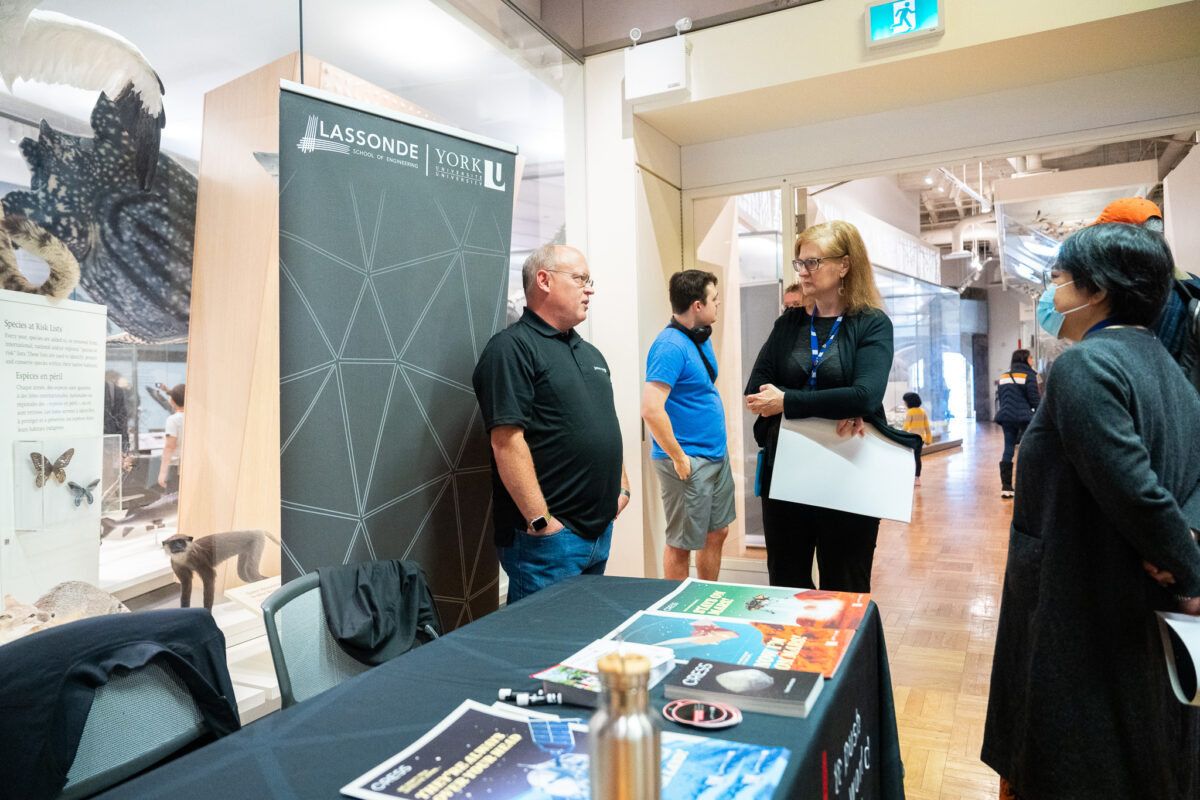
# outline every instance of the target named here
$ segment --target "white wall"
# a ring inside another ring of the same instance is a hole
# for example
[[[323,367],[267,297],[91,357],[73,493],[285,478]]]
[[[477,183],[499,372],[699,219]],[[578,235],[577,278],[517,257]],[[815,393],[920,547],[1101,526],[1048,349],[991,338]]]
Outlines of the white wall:
[[[604,354],[611,368],[616,409],[621,428],[625,466],[632,489],[631,503],[617,521],[607,573],[638,576],[660,574],[661,512],[652,505],[661,503],[644,472],[644,447],[640,409],[645,357],[650,342],[669,316],[665,278],[680,267],[679,147],[647,124],[633,118],[623,101],[623,53],[616,53],[587,60],[580,88],[582,102],[568,101],[568,175],[580,166],[576,156],[582,152],[586,184],[582,189],[583,204],[568,207],[568,243],[582,242],[597,284],[587,327],[590,339]]]
[[[1164,212],[1165,233],[1178,266],[1194,274],[1200,274],[1200,227],[1195,223],[1200,209],[1200,153],[1194,146],[1191,151],[1164,181]]]
[[[928,55],[957,51],[1127,16],[1145,11],[1187,4],[1182,0],[1090,0],[1086,2],[1045,2],[1041,0],[1009,0],[1003,3],[944,3],[946,33],[940,37],[866,52],[862,16],[865,3],[838,1],[815,3],[689,34],[692,44],[693,101],[753,91],[761,88],[846,72],[870,65],[894,63]],[[933,85],[958,81],[966,85],[997,79],[997,75],[967,74],[950,75],[931,74],[910,89],[916,93],[931,93]],[[1037,68],[1025,61],[1008,64],[1007,75],[1023,84]],[[805,104],[805,115],[825,113],[822,107],[839,101],[837,97],[819,97]],[[1113,52],[1104,56],[1111,59],[1125,58],[1135,45],[1130,42],[1125,53]],[[1161,30],[1157,47],[1163,47],[1171,32]],[[1136,22],[1122,20],[1122,27],[1128,29]]]
[[[1081,77],[712,142],[682,147],[683,189],[706,187],[790,174],[803,184],[892,173],[900,170],[1076,145],[1163,134],[1200,127],[1200,57]]]
[[[913,236],[920,237],[920,201],[919,194],[902,190],[895,175],[855,180],[820,192],[815,196],[840,208],[856,208]]]
[[[988,328],[988,371],[989,391],[994,403],[996,378],[1009,366],[1012,352],[1018,348],[1033,349],[1028,333],[1029,323],[1022,324],[1020,320],[1022,304],[1030,308],[1033,300],[1022,292],[991,286],[988,290],[987,310]]]
[[[635,219],[637,250],[638,304],[636,311],[638,346],[636,366],[639,391],[644,381],[646,360],[650,346],[670,314],[668,283],[670,274],[682,269],[681,252],[682,222],[680,214],[680,191],[669,179],[642,167],[637,167]],[[628,563],[628,574],[662,577],[661,554],[665,544],[665,518],[656,474],[650,465],[650,436],[639,418],[639,428],[629,433],[637,435],[639,448],[640,491],[642,501],[642,572],[638,572],[636,563]],[[643,160],[670,164],[670,154],[674,156],[674,173],[677,177],[678,147],[666,144],[653,129],[640,129],[635,138],[639,151],[662,148],[659,160],[648,152]],[[620,368],[626,370],[634,366],[624,362]]]

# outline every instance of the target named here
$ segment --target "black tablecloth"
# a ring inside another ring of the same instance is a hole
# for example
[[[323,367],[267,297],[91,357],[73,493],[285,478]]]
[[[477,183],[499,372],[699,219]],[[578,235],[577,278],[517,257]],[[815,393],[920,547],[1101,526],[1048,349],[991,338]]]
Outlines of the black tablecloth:
[[[608,633],[636,611],[647,607],[679,585],[671,581],[582,575],[550,587],[352,679],[323,694],[248,725],[240,731],[110,790],[103,798],[339,798],[339,788],[411,744],[467,698],[491,704],[499,687],[532,689],[541,684],[528,677]],[[805,720],[747,712],[741,725],[706,734],[662,721],[662,728],[757,744],[788,747],[792,752],[777,798],[904,798],[903,783],[890,679],[878,611],[872,603],[834,679],[827,682],[813,712]],[[536,710],[586,717],[589,711],[565,706],[539,706]],[[661,685],[652,692],[651,703],[658,710],[665,702]]]

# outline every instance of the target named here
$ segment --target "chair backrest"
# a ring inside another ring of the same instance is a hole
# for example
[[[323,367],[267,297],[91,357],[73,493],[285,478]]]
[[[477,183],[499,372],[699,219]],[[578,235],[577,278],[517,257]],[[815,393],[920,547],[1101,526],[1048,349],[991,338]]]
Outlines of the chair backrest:
[[[329,632],[320,594],[318,573],[314,571],[291,581],[274,592],[262,605],[265,627],[281,695],[281,706],[287,707],[320,693],[370,668],[345,653]]]
[[[66,782],[60,799],[85,797],[111,786],[158,762],[207,733],[208,729],[188,689],[170,667],[157,661],[151,661],[142,668],[130,671],[122,669],[112,675],[107,683],[96,690]]]

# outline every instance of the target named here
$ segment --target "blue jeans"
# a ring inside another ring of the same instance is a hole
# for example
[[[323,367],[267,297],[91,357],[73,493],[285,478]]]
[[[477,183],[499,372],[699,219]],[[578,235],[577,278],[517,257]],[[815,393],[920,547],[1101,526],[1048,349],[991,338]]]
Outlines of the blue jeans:
[[[1002,428],[1004,436],[1004,447],[1001,462],[1011,462],[1013,457],[1016,446],[1020,444],[1021,439],[1029,423],[1027,422],[1005,422],[999,423]]]
[[[586,540],[566,528],[548,535],[533,535],[519,529],[515,531],[512,546],[498,548],[499,560],[509,578],[507,601],[510,605],[521,598],[569,577],[581,574],[603,574],[609,555],[613,526],[611,521],[602,535],[595,541]]]

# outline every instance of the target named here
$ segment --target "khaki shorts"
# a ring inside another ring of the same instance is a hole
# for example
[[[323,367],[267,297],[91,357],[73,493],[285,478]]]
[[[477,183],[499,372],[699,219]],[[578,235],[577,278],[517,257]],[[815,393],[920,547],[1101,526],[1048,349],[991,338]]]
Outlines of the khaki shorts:
[[[734,485],[727,453],[720,461],[713,461],[689,455],[692,470],[687,481],[680,481],[670,458],[652,460],[659,477],[666,518],[666,540],[670,546],[685,550],[702,550],[705,546],[708,533],[726,527],[736,518]]]

